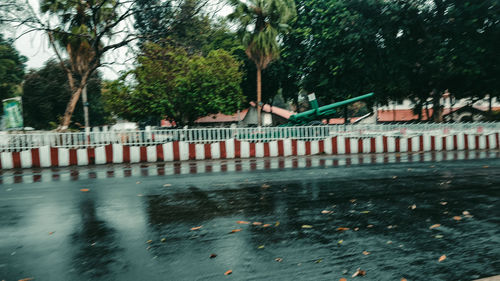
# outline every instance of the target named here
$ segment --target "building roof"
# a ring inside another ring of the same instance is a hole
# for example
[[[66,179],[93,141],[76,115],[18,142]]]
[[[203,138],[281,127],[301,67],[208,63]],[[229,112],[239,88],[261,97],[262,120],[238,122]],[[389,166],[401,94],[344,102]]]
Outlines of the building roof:
[[[412,109],[397,109],[395,110],[392,109],[388,110],[378,110],[378,122],[405,121],[410,121],[418,119],[418,115],[414,113]],[[461,108],[443,108],[443,115],[447,115],[451,113],[459,111],[464,109],[472,107],[460,107]],[[433,113],[433,108],[428,108],[429,115],[428,117],[425,109],[422,110],[422,121],[426,121]],[[472,108],[481,111],[485,111],[488,109],[486,108],[473,107]],[[500,107],[493,107],[492,110],[500,110]]]
[[[237,122],[243,120],[247,114],[249,109],[245,109],[241,111],[240,111],[239,115],[236,113],[232,115],[228,115],[220,113],[214,114],[199,118],[194,122],[197,123],[228,123]]]
[[[328,121],[328,123],[329,125],[344,124],[345,119],[343,118],[330,118]],[[353,123],[361,117],[350,117],[349,120],[350,123]],[[322,123],[326,123],[326,119],[322,121],[324,122]]]
[[[265,104],[262,108],[263,111],[277,115],[286,119],[289,119],[291,115],[296,114],[293,112],[279,107],[268,105],[270,104]],[[255,102],[251,101],[250,104],[253,108],[254,107],[256,106]]]
[[[241,121],[246,117],[250,108],[240,111],[238,118],[238,113],[231,115],[222,114],[222,113],[207,115],[209,116],[202,117],[196,120],[195,123],[231,123]],[[294,113],[285,109],[278,107],[265,104],[262,109],[264,113],[265,112],[271,113],[279,116],[288,120],[290,116],[294,114]],[[249,102],[251,107],[255,107],[257,105],[253,102]]]

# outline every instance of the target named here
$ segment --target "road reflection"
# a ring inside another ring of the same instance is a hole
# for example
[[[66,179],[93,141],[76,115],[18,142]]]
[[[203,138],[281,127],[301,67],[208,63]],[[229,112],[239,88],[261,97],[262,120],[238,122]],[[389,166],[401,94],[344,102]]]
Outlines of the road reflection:
[[[107,225],[106,221],[100,219],[96,209],[96,202],[95,193],[91,194],[82,194],[79,204],[79,208],[81,219],[80,224],[76,223],[76,229],[71,235],[71,246],[74,247],[72,260],[73,266],[79,274],[88,278],[96,278],[106,276],[121,266],[120,254],[123,250],[118,243],[117,234],[115,230]]]

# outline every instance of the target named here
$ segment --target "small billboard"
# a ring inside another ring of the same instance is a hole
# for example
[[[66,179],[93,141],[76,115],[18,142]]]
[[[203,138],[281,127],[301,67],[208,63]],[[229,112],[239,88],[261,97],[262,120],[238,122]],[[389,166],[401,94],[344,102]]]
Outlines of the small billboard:
[[[16,97],[14,98],[5,99],[2,101],[3,105],[3,110],[4,114],[3,119],[4,124],[4,129],[8,130],[11,129],[22,129],[24,126],[22,110],[22,97]]]

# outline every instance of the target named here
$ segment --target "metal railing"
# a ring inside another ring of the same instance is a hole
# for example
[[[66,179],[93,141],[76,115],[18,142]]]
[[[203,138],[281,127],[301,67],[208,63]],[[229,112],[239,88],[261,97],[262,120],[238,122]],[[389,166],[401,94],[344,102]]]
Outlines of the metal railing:
[[[301,140],[318,140],[337,135],[356,137],[371,137],[379,135],[402,137],[407,136],[414,136],[423,134],[440,135],[446,135],[460,132],[470,134],[487,134],[500,131],[500,123],[496,122],[486,123],[441,123],[403,124],[377,124],[369,125],[363,124],[316,126],[241,128],[207,128],[185,129],[153,130],[119,131],[62,133],[50,132],[17,133],[12,132],[0,134],[0,151],[19,151],[46,146],[66,148],[79,148],[100,146],[110,144],[121,144],[135,146],[144,146],[167,143],[173,141],[182,141],[192,143],[209,143],[232,139],[253,142],[263,142],[291,138]]]

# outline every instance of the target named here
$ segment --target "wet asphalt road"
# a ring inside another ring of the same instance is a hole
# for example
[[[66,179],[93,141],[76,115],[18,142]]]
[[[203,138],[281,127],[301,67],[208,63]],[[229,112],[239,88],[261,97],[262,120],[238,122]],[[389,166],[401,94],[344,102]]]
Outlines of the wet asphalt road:
[[[0,280],[18,280],[24,278],[39,280],[338,280],[343,277],[349,280],[458,280],[468,280],[500,274],[500,158],[489,159],[387,164],[369,164],[338,167],[289,168],[194,174],[118,177],[0,185]],[[366,271],[366,276],[351,278],[358,268]],[[228,270],[232,270],[232,275],[223,275]],[[252,224],[237,224],[239,220]],[[439,263],[441,255],[447,258]],[[441,226],[430,229],[435,223]]]

